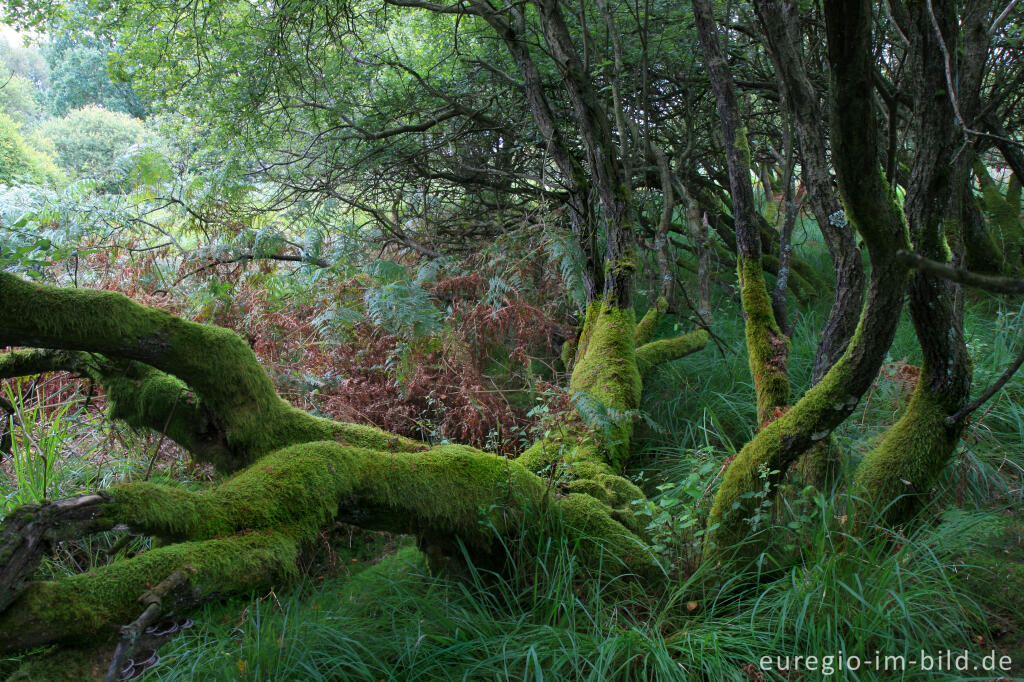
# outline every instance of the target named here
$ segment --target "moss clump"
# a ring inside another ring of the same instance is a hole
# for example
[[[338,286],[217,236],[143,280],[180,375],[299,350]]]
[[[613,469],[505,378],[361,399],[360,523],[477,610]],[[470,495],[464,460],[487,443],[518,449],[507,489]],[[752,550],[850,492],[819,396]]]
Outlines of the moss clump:
[[[865,456],[855,474],[853,489],[865,510],[884,511],[883,515],[887,522],[896,523],[906,520],[919,506],[953,453],[962,428],[947,424],[948,412],[940,397],[934,396],[928,388],[927,369],[922,374],[906,411],[899,421],[887,432],[879,445]]]
[[[634,337],[636,325],[633,311],[620,308],[603,301],[592,303],[587,313],[588,322],[584,332],[588,338],[584,353],[578,360],[570,380],[570,390],[584,393],[610,409],[621,411],[634,410],[639,406],[641,389],[641,378],[637,367]],[[632,422],[627,422],[616,427],[610,439],[613,443],[609,449],[608,461],[616,471],[621,471],[628,456],[628,445],[632,430]]]
[[[738,271],[741,290],[741,299],[745,321],[746,344],[749,356],[749,365],[756,392],[759,425],[763,425],[770,420],[775,409],[789,405],[788,359],[790,348],[790,340],[782,334],[777,325],[760,264],[740,256],[738,260]]]
[[[612,517],[607,507],[590,495],[580,494],[571,494],[559,502],[558,509],[566,526],[574,531],[578,540],[577,551],[588,564],[600,569],[602,573],[616,575],[627,572],[648,578],[654,578],[662,573],[661,567],[648,545]]]
[[[571,369],[575,357],[577,345],[576,339],[568,339],[563,344],[561,348],[560,356],[563,366],[567,371]]]

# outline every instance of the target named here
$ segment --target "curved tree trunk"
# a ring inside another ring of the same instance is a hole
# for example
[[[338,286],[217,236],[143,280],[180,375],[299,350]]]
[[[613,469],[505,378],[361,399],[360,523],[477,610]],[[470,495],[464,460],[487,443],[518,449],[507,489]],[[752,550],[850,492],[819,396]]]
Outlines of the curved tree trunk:
[[[875,377],[895,334],[906,288],[906,270],[894,257],[899,248],[909,248],[904,217],[883,175],[877,159],[878,135],[872,96],[873,55],[871,49],[872,4],[866,0],[829,0],[825,4],[833,98],[833,161],[850,223],[859,231],[868,251],[871,267],[863,310],[856,330],[844,353],[823,378],[783,415],[761,430],[740,452],[726,472],[710,513],[705,559],[721,561],[724,548],[735,546],[746,537],[747,524],[766,475],[773,489],[788,466],[813,445],[822,441],[851,413]]]
[[[187,578],[187,600],[193,602],[280,583],[295,577],[297,550],[331,520],[416,535],[427,556],[458,556],[460,542],[480,561],[495,562],[498,536],[514,533],[522,522],[539,514],[556,520],[578,544],[582,561],[602,570],[655,577],[661,567],[641,538],[630,505],[643,496],[621,473],[628,457],[629,414],[639,403],[643,370],[697,350],[708,341],[703,330],[674,340],[648,341],[665,306],[656,306],[638,331],[632,312],[603,302],[591,305],[570,387],[609,410],[628,414],[613,433],[598,439],[583,431],[563,443],[541,441],[515,462],[462,445],[427,446],[374,428],[315,418],[281,401],[246,342],[229,330],[195,323],[135,303],[120,294],[34,285],[0,272],[0,345],[39,346],[50,350],[16,350],[0,357],[0,377],[63,369],[95,378],[109,391],[113,413],[135,426],[162,429],[191,453],[235,474],[214,488],[197,492],[145,482],[126,483],[92,496],[15,510],[0,529],[0,651],[11,652],[54,642],[86,642],[112,637],[116,626],[132,622],[141,610],[137,599],[149,587],[182,570]],[[35,565],[53,542],[122,525],[171,543],[135,557],[53,582],[30,582]],[[546,468],[565,465],[555,484]]]
[[[950,423],[948,418],[958,412],[969,396],[970,368],[963,330],[963,294],[960,286],[918,270],[911,276],[909,310],[924,357],[921,373],[908,410],[875,450],[867,455],[856,472],[855,487],[868,506],[885,509],[886,519],[892,522],[904,521],[917,507],[952,454],[963,427],[962,421]],[[911,67],[914,71],[917,150],[905,207],[916,252],[933,259],[947,262],[950,253],[964,253],[960,219],[963,214],[965,172],[957,167],[955,153],[962,140],[947,85],[947,68],[956,73],[956,63],[945,65],[942,44],[958,45],[958,22],[954,4],[948,0],[932,0],[930,7],[917,6],[911,41]]]

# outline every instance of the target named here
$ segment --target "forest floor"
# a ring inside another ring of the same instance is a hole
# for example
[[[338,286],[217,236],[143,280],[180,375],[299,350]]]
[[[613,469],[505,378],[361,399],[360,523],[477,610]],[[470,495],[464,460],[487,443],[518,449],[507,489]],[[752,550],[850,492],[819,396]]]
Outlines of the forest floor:
[[[754,410],[739,318],[716,320],[716,333],[735,345],[708,349],[662,368],[648,383],[630,473],[650,496],[648,528],[665,563],[668,583],[648,590],[627,580],[602,581],[577,563],[572,547],[549,536],[509,540],[510,572],[499,576],[470,566],[462,576],[433,575],[410,539],[335,525],[304,553],[299,585],[202,607],[158,653],[159,660],[137,669],[143,680],[707,679],[711,680],[822,679],[824,671],[786,671],[762,659],[798,656],[912,657],[918,652],[967,652],[973,666],[990,654],[1013,661],[1010,671],[927,670],[907,663],[903,671],[834,672],[835,679],[1009,679],[1024,676],[1024,383],[1018,376],[977,416],[935,490],[933,502],[914,523],[867,538],[848,534],[839,491],[788,491],[754,523],[777,538],[783,553],[761,559],[743,579],[724,582],[700,562],[700,530],[725,460],[750,437]],[[388,335],[357,332],[339,347],[322,344],[308,325],[324,312],[314,304],[296,310],[265,296],[258,314],[239,315],[229,307],[212,317],[247,336],[285,395],[302,407],[349,419],[405,420],[386,399],[388,390],[400,390],[417,436],[445,440],[445,412],[460,398],[444,353],[428,343],[411,353],[416,372],[401,374],[411,361],[393,356],[400,344]],[[14,452],[0,464],[2,510],[142,477],[197,488],[217,479],[213,471],[189,464],[178,449],[157,435],[134,433],[103,418],[103,396],[87,397],[90,387],[59,375],[3,382],[4,396],[19,408]],[[835,434],[844,467],[852,467],[904,409],[921,363],[911,326],[904,320],[883,370],[853,416]],[[985,296],[969,301],[967,330],[977,386],[988,385],[1015,353],[1022,307]],[[43,576],[82,571],[116,557],[146,551],[149,540],[109,534],[63,545],[43,569]],[[549,406],[529,412],[506,401],[506,440],[523,440],[551,416],[550,391],[538,385],[516,389],[513,402]],[[796,319],[791,375],[798,390],[808,379],[822,309],[802,306]],[[467,436],[486,448],[495,438],[481,417]],[[345,352],[352,355],[331,384],[324,369]],[[26,662],[24,656],[0,661],[0,680]],[[372,405],[341,401],[359,385]],[[369,359],[376,369],[361,375],[344,372]],[[665,318],[662,334],[673,334],[679,321]],[[242,286],[249,311],[256,294]]]

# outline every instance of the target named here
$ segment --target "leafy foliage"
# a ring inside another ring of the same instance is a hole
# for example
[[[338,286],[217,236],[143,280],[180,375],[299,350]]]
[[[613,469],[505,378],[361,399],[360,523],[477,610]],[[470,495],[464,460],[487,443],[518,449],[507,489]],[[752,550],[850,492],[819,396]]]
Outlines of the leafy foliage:
[[[47,138],[53,143],[59,164],[73,177],[95,176],[103,173],[112,166],[115,160],[135,145],[152,140],[152,135],[141,122],[127,114],[108,110],[94,104],[70,111],[64,117],[46,120],[39,128],[39,134]]]
[[[0,184],[11,185],[25,183],[33,183],[43,185],[52,185],[60,177],[60,173],[52,157],[30,144],[23,136],[19,125],[8,115],[0,113]]]

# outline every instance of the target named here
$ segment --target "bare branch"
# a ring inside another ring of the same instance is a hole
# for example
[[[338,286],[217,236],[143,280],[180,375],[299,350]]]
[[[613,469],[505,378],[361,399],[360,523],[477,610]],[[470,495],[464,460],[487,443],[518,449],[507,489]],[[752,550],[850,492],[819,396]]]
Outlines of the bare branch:
[[[896,254],[899,261],[906,266],[917,269],[932,275],[968,286],[978,288],[997,293],[1012,294],[1024,293],[1024,280],[1005,277],[982,275],[926,258],[916,253],[900,250]]]
[[[1007,384],[1024,362],[1024,350],[1022,350],[1015,360],[993,384],[980,396],[966,405],[954,414],[947,418],[947,423],[954,425],[962,420],[991,398]]]
[[[1002,25],[1016,4],[1017,0],[1011,0],[1006,7],[994,20],[989,29],[989,34],[994,35]]]

